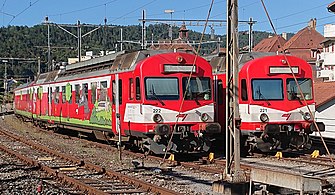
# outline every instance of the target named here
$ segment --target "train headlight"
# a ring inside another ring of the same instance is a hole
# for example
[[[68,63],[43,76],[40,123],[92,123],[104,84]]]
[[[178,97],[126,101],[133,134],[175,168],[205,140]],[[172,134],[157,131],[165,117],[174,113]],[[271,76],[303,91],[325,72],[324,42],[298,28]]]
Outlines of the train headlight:
[[[159,123],[163,121],[163,117],[159,114],[155,114],[153,117],[153,121],[157,123]]]
[[[260,120],[263,122],[268,122],[269,120],[269,118],[267,114],[263,113],[260,115]]]
[[[311,116],[309,112],[307,112],[303,114],[303,116],[304,120],[309,121],[311,118]]]
[[[204,122],[208,121],[209,117],[210,116],[206,113],[202,113],[201,116],[201,120]]]

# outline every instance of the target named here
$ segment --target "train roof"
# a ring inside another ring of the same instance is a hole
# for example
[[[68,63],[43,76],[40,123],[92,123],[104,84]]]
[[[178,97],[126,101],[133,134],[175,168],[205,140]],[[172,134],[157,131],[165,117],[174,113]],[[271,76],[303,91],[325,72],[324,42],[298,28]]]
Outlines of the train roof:
[[[172,50],[139,50],[141,51],[129,52],[123,51],[96,58],[91,59],[89,60],[67,65],[63,69],[57,70],[52,71],[40,74],[35,80],[35,84],[52,83],[58,81],[71,80],[76,79],[79,77],[91,77],[100,75],[104,75],[117,72],[122,72],[132,70],[134,70],[137,63],[141,61],[150,56],[153,56],[159,54],[174,52],[176,52]],[[185,52],[183,51],[177,51],[180,52]]]
[[[238,63],[239,65],[239,69],[241,69],[244,65],[246,63],[254,59],[263,57],[268,56],[272,56],[277,54],[273,52],[249,52],[247,53],[243,53],[239,55]],[[226,65],[225,67],[226,61],[226,60],[225,56],[215,56],[210,59],[210,63],[214,72],[225,72],[226,70]]]
[[[17,87],[14,89],[16,90],[25,88],[33,84],[34,82],[33,80],[32,82],[28,82],[28,83],[21,84]]]

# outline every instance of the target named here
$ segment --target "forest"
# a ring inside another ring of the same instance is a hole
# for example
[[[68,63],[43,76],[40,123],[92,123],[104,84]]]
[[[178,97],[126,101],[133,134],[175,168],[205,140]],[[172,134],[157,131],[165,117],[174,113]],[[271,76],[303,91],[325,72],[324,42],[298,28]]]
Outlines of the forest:
[[[7,78],[14,78],[23,83],[29,81],[33,80],[38,70],[38,58],[40,58],[41,66],[41,72],[47,72],[48,50],[48,26],[43,24],[30,27],[26,26],[16,26],[0,27],[0,78],[4,78],[5,68],[5,63],[7,67]],[[82,38],[82,56],[87,51],[93,51],[94,54],[98,54],[101,51],[116,51],[120,50],[120,33],[122,27],[122,36],[124,41],[123,45],[123,49],[128,50],[136,50],[140,49],[141,31],[142,25],[132,25],[130,26],[102,26],[97,30]],[[77,35],[77,27],[63,27],[69,32],[66,32],[55,25],[49,25],[49,32],[51,52],[51,58],[54,63],[67,62],[67,58],[73,58],[77,57],[77,38],[72,35]],[[160,40],[169,40],[168,33],[169,26],[166,24],[156,24],[146,26],[147,31],[146,35],[149,46],[151,41],[156,42]],[[210,41],[214,42],[210,44],[202,44],[200,54],[204,55],[212,52],[218,47],[216,42],[220,36],[220,47],[225,47],[225,35],[214,35],[215,39],[209,34],[205,34],[203,42]],[[239,46],[242,48],[248,45],[248,32],[240,32],[239,37]],[[188,34],[188,39],[191,43],[200,41],[201,33],[190,30]],[[254,32],[254,44],[273,34],[267,32]],[[83,35],[97,28],[88,25],[82,24],[81,30]],[[173,38],[178,38],[178,27],[172,27]]]

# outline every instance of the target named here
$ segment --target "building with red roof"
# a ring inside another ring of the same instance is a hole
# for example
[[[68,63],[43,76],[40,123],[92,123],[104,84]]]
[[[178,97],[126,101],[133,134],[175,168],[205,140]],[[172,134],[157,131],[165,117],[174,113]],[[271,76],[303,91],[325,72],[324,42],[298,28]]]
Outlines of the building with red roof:
[[[257,44],[253,49],[253,51],[258,52],[274,52],[281,51],[280,47],[281,48],[286,42],[286,39],[279,35],[275,36],[272,36],[268,38],[264,39]]]
[[[316,19],[311,19],[308,24],[308,26],[304,28],[294,35],[291,39],[287,41],[283,47],[283,48],[285,52],[303,59],[312,65],[316,65],[315,64],[318,54],[320,54],[323,48],[321,44],[321,43],[324,39],[324,36],[320,34],[320,33],[316,31]]]

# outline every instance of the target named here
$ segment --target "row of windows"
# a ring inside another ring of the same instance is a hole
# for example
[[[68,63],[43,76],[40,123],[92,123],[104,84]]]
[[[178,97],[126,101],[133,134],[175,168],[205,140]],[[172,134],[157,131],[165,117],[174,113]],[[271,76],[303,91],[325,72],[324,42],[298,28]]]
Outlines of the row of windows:
[[[98,82],[90,82],[91,90],[91,96],[90,100],[88,98],[88,83],[76,84],[73,86],[70,83],[65,86],[48,87],[48,104],[53,100],[55,104],[59,104],[60,102],[72,104],[73,99],[72,97],[73,93],[72,92],[74,86],[74,103],[79,104],[88,101],[92,103],[103,101],[109,101],[107,87],[107,81],[100,81],[100,90],[98,90]],[[133,99],[139,100],[141,99],[140,88],[140,79],[138,78],[135,79],[135,89],[134,86],[134,82],[133,78],[129,78],[129,100],[135,100]],[[32,100],[34,96],[32,95],[37,93],[37,99],[42,99],[42,87],[38,87],[35,93],[35,88],[27,89],[27,96],[26,100]],[[120,79],[118,84],[119,86],[119,104],[122,104],[122,80]],[[116,92],[116,84],[114,79],[112,85],[113,104],[115,104]]]

